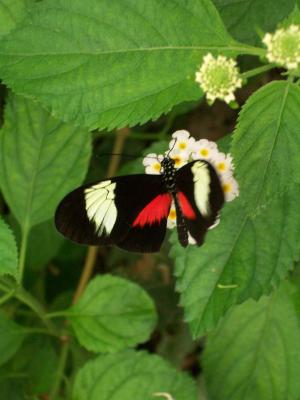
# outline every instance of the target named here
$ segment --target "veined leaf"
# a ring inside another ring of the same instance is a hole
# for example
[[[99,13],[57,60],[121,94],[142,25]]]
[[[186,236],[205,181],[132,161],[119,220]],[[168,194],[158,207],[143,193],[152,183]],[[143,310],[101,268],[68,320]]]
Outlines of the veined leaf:
[[[16,30],[5,37],[0,46],[0,75],[4,82],[18,93],[38,98],[44,104],[65,119],[93,128],[111,128],[137,124],[156,118],[180,102],[197,99],[201,96],[201,92],[194,79],[197,66],[201,63],[202,56],[208,52],[218,52],[234,54],[245,53],[261,53],[260,49],[253,49],[235,42],[228,34],[218,14],[210,0],[163,1],[157,0],[85,0],[47,0],[35,5],[30,14]]]
[[[192,379],[183,373],[177,371],[162,359],[155,355],[150,355],[144,352],[125,351],[125,352],[112,355],[100,356],[94,360],[89,362],[81,369],[76,377],[72,398],[75,400],[112,400],[124,400],[141,399],[145,400],[162,399],[164,397],[156,397],[155,393],[169,393],[175,400],[197,400],[197,393],[195,385]]]
[[[6,317],[3,313],[0,313],[0,365],[4,364],[8,360],[14,355],[22,343],[26,335],[22,327]]]
[[[275,200],[256,217],[248,217],[240,198],[226,205],[221,215],[221,221],[220,225],[208,233],[204,244],[200,249],[193,245],[184,250],[178,243],[176,235],[172,237],[173,246],[170,254],[175,261],[175,273],[177,277],[177,288],[181,294],[181,303],[185,310],[185,317],[194,336],[199,336],[216,326],[219,320],[233,304],[240,303],[251,297],[257,299],[262,295],[271,291],[281,280],[292,266],[294,261],[299,255],[300,216],[299,212],[298,199],[300,195],[300,185],[294,185],[291,190]]]
[[[108,275],[94,278],[89,284],[83,295],[76,304],[68,311],[67,315],[71,322],[80,343],[89,350],[96,352],[114,352],[135,345],[148,339],[156,323],[157,319],[155,308],[152,300],[142,288],[131,282],[121,278]]]
[[[299,379],[300,369],[300,334],[299,313],[296,309],[290,294],[290,288],[287,284],[269,297],[262,298],[259,302],[249,301],[233,309],[222,322],[216,331],[209,335],[204,355],[204,371],[210,398],[217,400],[298,400],[300,395],[300,383]]]
[[[233,137],[232,148],[232,153],[236,167],[236,176],[240,186],[240,192],[248,212],[254,214],[262,207],[280,195],[290,187],[292,182],[300,182],[300,157],[299,153],[300,143],[299,127],[300,123],[300,87],[285,81],[276,81],[265,86],[253,94],[246,103],[239,117],[239,121]]]
[[[233,0],[213,0],[213,2],[220,13],[228,30],[235,39],[251,44],[260,44],[261,40],[257,31],[258,29],[263,32],[272,32],[278,23],[291,12],[295,4],[295,0],[276,0],[276,8],[272,0],[243,0],[239,1]]]
[[[32,0],[0,0],[0,38],[6,34],[14,28],[15,28],[16,24],[21,21],[26,14],[26,9],[30,4],[34,4]]]
[[[17,276],[18,264],[18,253],[16,243],[14,236],[12,232],[6,223],[5,223],[0,216],[0,276],[3,275],[8,274],[13,276]]]
[[[0,162],[0,185],[4,196],[11,210],[22,226],[32,226],[52,217],[57,204],[66,193],[81,183],[86,172],[90,155],[90,135],[88,131],[56,120],[38,105],[23,98],[11,95],[7,101],[4,126],[0,132],[0,152],[2,156]]]

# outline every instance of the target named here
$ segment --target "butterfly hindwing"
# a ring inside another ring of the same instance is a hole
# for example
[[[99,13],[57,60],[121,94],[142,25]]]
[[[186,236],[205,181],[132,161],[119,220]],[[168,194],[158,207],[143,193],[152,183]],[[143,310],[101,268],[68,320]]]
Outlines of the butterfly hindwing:
[[[171,197],[164,189],[161,176],[142,174],[111,178],[91,185],[82,186],[64,197],[57,210],[55,219],[58,230],[67,237],[77,242],[92,245],[105,245],[114,244],[126,250],[144,252],[158,251],[165,235],[167,218],[171,202]]]
[[[189,233],[199,246],[202,244],[206,233],[209,227],[213,225],[224,202],[224,195],[219,178],[213,167],[207,162],[203,160],[197,160],[187,164],[178,170],[176,174],[177,190],[177,196],[187,229]]]

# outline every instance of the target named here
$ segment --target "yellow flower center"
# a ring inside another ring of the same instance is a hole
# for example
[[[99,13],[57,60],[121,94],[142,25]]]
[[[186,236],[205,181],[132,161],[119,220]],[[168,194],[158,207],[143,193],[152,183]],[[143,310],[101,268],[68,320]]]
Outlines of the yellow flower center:
[[[217,166],[218,170],[223,171],[227,170],[226,169],[225,163],[223,162],[220,163],[219,162]]]
[[[176,218],[176,210],[175,209],[171,209],[169,214],[169,218],[172,220],[175,220]]]
[[[159,172],[161,168],[161,164],[157,162],[158,163],[154,163],[153,165],[153,169],[158,172]]]
[[[181,165],[181,161],[182,161],[180,157],[179,156],[175,156],[171,158],[174,160],[176,168],[177,167]]]
[[[224,183],[223,186],[223,190],[226,194],[227,193],[231,192],[232,188],[230,184],[228,183]]]
[[[187,146],[185,142],[180,142],[178,146],[180,150],[182,150],[186,149]]]
[[[209,153],[207,149],[204,148],[200,150],[200,155],[205,157],[208,156]]]

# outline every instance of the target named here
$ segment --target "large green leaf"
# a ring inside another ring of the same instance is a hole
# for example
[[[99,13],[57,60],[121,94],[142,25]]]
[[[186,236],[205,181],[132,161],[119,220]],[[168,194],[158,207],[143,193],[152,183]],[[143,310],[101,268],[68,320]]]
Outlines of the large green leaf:
[[[142,288],[131,282],[121,278],[108,275],[94,278],[89,284],[83,295],[76,304],[67,313],[80,343],[89,350],[97,352],[114,352],[135,345],[148,339],[156,323],[157,319],[155,308],[152,300]]]
[[[183,373],[177,371],[158,356],[140,352],[127,351],[125,352],[112,355],[100,356],[94,360],[87,363],[79,372],[76,378],[73,393],[73,400],[130,400],[134,399],[139,400],[145,400],[162,399],[165,397],[155,397],[155,393],[169,393],[175,400],[196,400],[197,396],[196,388],[192,379]]]
[[[20,326],[8,318],[1,312],[0,315],[0,365],[4,364],[5,362],[13,356],[21,345],[26,335],[24,329]]]
[[[20,97],[10,96],[7,102],[5,113],[5,123],[0,133],[0,152],[3,156],[0,160],[0,186],[11,210],[22,226],[32,226],[53,217],[55,208],[63,196],[69,191],[81,183],[86,172],[90,155],[90,135],[88,131],[61,122],[55,119],[35,103],[31,102]]]
[[[198,99],[202,93],[194,79],[196,69],[205,53],[212,51],[235,54],[242,53],[260,53],[259,49],[251,49],[234,41],[226,31],[218,14],[210,0],[163,1],[157,0],[46,0],[37,4],[30,14],[16,30],[5,37],[0,46],[0,77],[18,93],[36,97],[64,119],[71,119],[90,128],[100,127],[109,128],[138,124],[157,117],[182,101]]]
[[[8,274],[13,276],[17,276],[18,262],[18,253],[16,243],[14,236],[12,232],[6,223],[5,223],[0,216],[0,275]]]
[[[269,293],[273,287],[277,285],[291,267],[294,260],[298,258],[300,251],[299,239],[300,231],[300,217],[298,201],[300,194],[300,185],[294,185],[290,191],[273,201],[271,206],[266,207],[263,213],[255,217],[248,217],[240,198],[225,206],[221,216],[221,222],[219,226],[208,233],[204,245],[200,248],[193,246],[183,249],[178,243],[176,235],[171,238],[173,243],[171,254],[175,261],[175,273],[177,277],[177,288],[181,293],[181,302],[185,310],[185,317],[188,322],[194,336],[199,336],[215,326],[220,318],[224,315],[233,304],[242,302],[251,297],[258,299],[263,293]]]
[[[16,24],[21,21],[26,14],[26,9],[28,5],[33,4],[33,0],[0,0],[0,38],[6,34],[14,28],[15,28]]]
[[[219,11],[229,32],[238,40],[251,44],[259,44],[261,40],[257,31],[258,29],[263,32],[272,32],[278,23],[291,12],[295,4],[295,0],[276,0],[275,4],[273,0],[238,0],[213,0],[213,2]]]
[[[259,302],[249,301],[242,305],[234,308],[222,322],[216,331],[208,338],[207,345],[204,355],[204,371],[210,398],[214,400],[298,400],[300,396],[300,343],[299,339],[300,335],[299,310],[296,309],[290,293],[290,287],[285,285],[268,298],[264,297]]]
[[[264,86],[249,98],[242,110],[237,127],[233,136],[232,153],[236,167],[236,174],[240,187],[241,196],[249,213],[254,214],[261,210],[267,203],[279,196],[290,187],[292,182],[300,182],[300,136],[299,132],[300,120],[299,110],[300,106],[300,87],[285,81],[277,81]]]

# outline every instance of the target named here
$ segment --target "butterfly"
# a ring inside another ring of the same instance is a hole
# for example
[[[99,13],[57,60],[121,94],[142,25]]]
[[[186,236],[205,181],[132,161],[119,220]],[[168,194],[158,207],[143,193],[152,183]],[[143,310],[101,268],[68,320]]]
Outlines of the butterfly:
[[[213,225],[224,202],[224,195],[220,181],[215,170],[209,162],[202,160],[193,161],[176,170],[174,160],[167,156],[161,161],[161,171],[160,175],[140,174],[114,177],[92,184],[81,186],[70,193],[60,202],[55,215],[55,223],[58,231],[68,238],[80,244],[95,245],[115,245],[123,249],[134,252],[158,252],[166,235],[167,221],[172,202],[174,202],[176,211],[176,222],[179,242],[184,248],[192,241],[199,245],[203,244],[204,237],[209,227]]]

